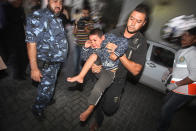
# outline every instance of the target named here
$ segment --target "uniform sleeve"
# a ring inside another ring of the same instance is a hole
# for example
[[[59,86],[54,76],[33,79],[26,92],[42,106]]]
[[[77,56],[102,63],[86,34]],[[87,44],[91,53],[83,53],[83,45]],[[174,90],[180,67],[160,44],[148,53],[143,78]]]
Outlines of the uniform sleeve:
[[[195,82],[196,80],[196,58],[195,60],[196,56],[196,50],[193,50],[188,57],[188,59],[187,64],[188,62],[187,67],[189,71],[189,76],[188,76],[191,80]]]
[[[116,43],[115,43],[118,47],[117,48],[114,52],[115,55],[119,57],[120,57],[127,51],[128,47],[128,43],[127,39],[121,38],[116,38],[118,39]]]
[[[25,41],[28,43],[35,42],[37,43],[37,36],[40,35],[38,34],[42,32],[41,24],[44,24],[42,23],[41,23],[40,19],[40,15],[39,12],[35,11],[37,12],[35,12],[31,15],[28,16],[26,20],[26,25],[25,29],[26,39]]]
[[[117,37],[117,36],[111,33],[112,34],[106,34],[107,40],[106,38],[106,43],[110,42],[116,44],[117,46],[116,51],[115,49],[114,54],[118,57],[122,56],[126,51],[128,48],[128,43],[127,39],[121,37]]]
[[[81,52],[81,59],[85,61],[87,60],[92,53],[92,49],[90,48],[85,48],[83,45]]]

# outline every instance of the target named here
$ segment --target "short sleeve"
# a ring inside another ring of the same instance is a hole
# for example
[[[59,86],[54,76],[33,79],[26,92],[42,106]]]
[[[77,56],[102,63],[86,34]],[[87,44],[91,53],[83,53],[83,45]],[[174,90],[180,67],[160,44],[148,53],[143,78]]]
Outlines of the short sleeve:
[[[187,59],[188,59],[187,62],[187,67],[189,71],[189,76],[188,76],[192,81],[196,81],[196,58],[195,60],[196,56],[196,48],[194,51],[193,49],[190,53],[189,51],[189,55]]]
[[[37,43],[37,36],[40,35],[38,34],[42,32],[40,17],[40,13],[37,11],[36,10],[33,14],[28,16],[26,20],[26,24],[25,31],[26,37],[25,41],[28,43],[35,42]]]

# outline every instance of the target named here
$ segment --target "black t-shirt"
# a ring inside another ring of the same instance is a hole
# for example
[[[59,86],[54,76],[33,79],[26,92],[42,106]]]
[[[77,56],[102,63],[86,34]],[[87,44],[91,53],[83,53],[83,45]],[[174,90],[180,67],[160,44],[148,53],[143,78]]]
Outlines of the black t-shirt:
[[[144,36],[139,32],[138,31],[135,35],[130,38],[126,38],[128,39],[128,45],[129,43],[128,49],[126,53],[127,58],[134,62],[143,66],[143,68],[146,60],[147,48],[146,38],[145,40]],[[125,78],[127,75],[128,70],[120,63],[119,65],[119,69],[117,71],[116,76],[117,81],[120,74],[121,75],[121,79]],[[121,26],[111,31],[110,33],[112,33],[120,37],[124,37],[124,33],[126,26]],[[131,81],[135,83],[136,82],[138,81],[141,75],[142,71],[136,76],[134,76],[130,73],[128,73],[128,78],[131,78]],[[126,75],[125,73],[126,71]]]

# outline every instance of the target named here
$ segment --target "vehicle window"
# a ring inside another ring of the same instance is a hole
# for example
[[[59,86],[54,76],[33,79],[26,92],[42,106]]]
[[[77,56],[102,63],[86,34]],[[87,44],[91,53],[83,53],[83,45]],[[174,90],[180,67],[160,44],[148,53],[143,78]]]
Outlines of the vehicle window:
[[[174,57],[175,57],[174,53],[166,49],[159,47],[153,46],[153,48],[151,56],[151,61],[152,61],[163,66],[170,67],[174,66],[173,65]]]

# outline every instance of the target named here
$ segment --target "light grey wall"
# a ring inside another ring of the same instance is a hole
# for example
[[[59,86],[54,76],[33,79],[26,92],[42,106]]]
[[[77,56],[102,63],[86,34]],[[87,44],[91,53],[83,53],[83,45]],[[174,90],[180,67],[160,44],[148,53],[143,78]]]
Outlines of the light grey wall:
[[[129,14],[136,6],[144,1],[145,0],[122,0],[123,4],[123,5],[120,16],[119,15],[119,20],[117,26],[119,26],[123,25],[126,21],[127,18]]]
[[[124,21],[127,17],[128,13],[138,4],[144,1],[145,2],[149,3],[151,6],[152,11],[151,14],[151,20],[148,28],[145,34],[146,34],[147,38],[154,41],[162,41],[160,37],[160,30],[163,25],[170,19],[177,16],[182,15],[189,15],[194,14],[196,17],[196,0],[142,0],[124,0],[124,7],[122,10],[118,24],[119,25],[121,25],[125,23],[125,21]],[[161,2],[168,2],[165,4],[161,4]]]

